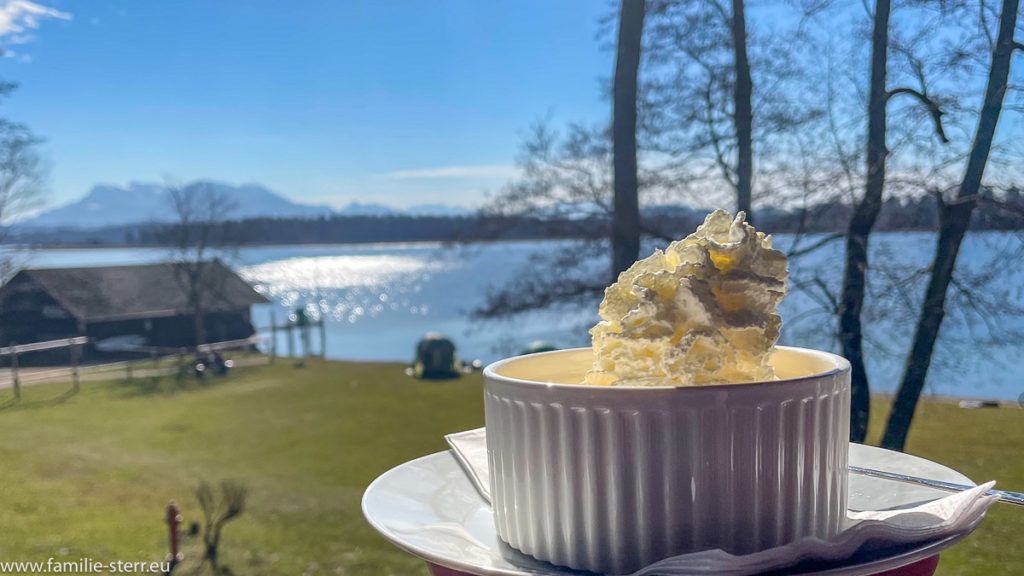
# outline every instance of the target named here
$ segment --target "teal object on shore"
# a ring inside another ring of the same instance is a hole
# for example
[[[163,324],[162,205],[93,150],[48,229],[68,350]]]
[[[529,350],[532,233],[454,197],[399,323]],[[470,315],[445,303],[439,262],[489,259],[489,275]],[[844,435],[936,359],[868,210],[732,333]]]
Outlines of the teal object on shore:
[[[456,378],[460,376],[460,364],[456,355],[456,347],[453,341],[441,333],[432,332],[425,335],[417,345],[415,358],[413,364],[413,376],[424,379],[437,379]]]

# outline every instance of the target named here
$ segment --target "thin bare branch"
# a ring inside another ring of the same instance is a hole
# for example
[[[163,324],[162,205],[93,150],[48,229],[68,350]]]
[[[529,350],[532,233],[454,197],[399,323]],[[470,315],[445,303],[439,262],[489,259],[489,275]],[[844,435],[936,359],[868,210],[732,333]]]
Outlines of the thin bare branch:
[[[832,233],[821,238],[808,246],[797,249],[796,242],[794,245],[787,253],[787,258],[792,259],[815,251],[837,240],[844,238],[846,236],[841,233]]]
[[[901,94],[907,94],[912,96],[919,100],[921,104],[925,106],[930,113],[935,124],[935,129],[937,134],[943,143],[949,142],[943,127],[942,117],[944,113],[938,104],[924,93],[908,87],[902,87],[888,91],[886,96],[886,100],[890,100],[895,96]]]

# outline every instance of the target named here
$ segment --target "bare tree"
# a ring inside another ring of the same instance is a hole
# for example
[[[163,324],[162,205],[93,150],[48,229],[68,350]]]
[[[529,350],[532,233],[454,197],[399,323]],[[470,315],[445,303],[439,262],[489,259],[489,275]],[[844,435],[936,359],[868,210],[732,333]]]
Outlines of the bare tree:
[[[871,69],[868,102],[868,130],[866,148],[867,178],[863,195],[855,205],[846,236],[846,265],[838,312],[840,342],[843,354],[851,362],[852,370],[851,441],[863,442],[866,436],[870,411],[870,388],[864,359],[863,332],[861,318],[867,285],[869,238],[882,206],[886,172],[886,159],[890,152],[886,144],[887,122],[887,104],[895,95],[906,94],[915,97],[930,111],[934,119],[936,131],[943,141],[947,140],[942,125],[942,112],[936,102],[930,98],[922,78],[920,89],[902,87],[891,90],[887,88],[887,71],[890,47],[889,31],[892,0],[877,0],[873,17]]]
[[[521,146],[522,150],[518,161],[523,177],[508,184],[504,190],[491,201],[485,212],[491,220],[499,221],[506,216],[513,225],[517,218],[532,218],[563,229],[568,221],[585,223],[592,236],[572,239],[563,250],[539,252],[531,256],[530,268],[534,270],[559,270],[558,276],[545,274],[520,274],[512,283],[491,289],[487,294],[485,304],[473,311],[477,318],[506,318],[527,311],[558,306],[577,305],[599,296],[614,276],[608,257],[608,241],[612,216],[612,149],[610,131],[573,124],[563,136],[544,122],[535,124]],[[646,187],[642,171],[638,183],[638,193],[642,195]],[[596,261],[605,264],[596,270],[587,264]]]
[[[637,98],[647,0],[622,0],[619,8],[615,75],[612,87],[612,129],[571,124],[564,139],[545,123],[536,124],[523,144],[519,163],[524,178],[509,184],[484,211],[491,216],[536,217],[549,220],[592,220],[597,235],[581,241],[570,251],[576,258],[564,258],[558,254],[537,254],[533,259],[533,266],[560,269],[558,279],[550,279],[544,275],[522,275],[511,285],[490,291],[485,305],[475,311],[476,316],[484,318],[503,317],[543,307],[579,302],[600,293],[611,280],[638,259],[643,228],[639,209],[641,192],[648,184],[638,162],[637,130],[638,126]],[[585,267],[581,254],[597,255],[607,252],[607,239],[611,244],[610,272],[596,275]]]
[[[786,212],[798,205],[797,237],[791,245],[793,290],[822,309],[787,317],[788,333],[817,344],[828,338],[855,360],[858,403],[851,430],[854,440],[866,433],[869,397],[865,357],[876,354],[896,355],[900,344],[882,332],[878,318],[893,309],[911,310],[913,299],[906,296],[924,275],[912,254],[905,276],[886,261],[885,242],[874,241],[870,283],[868,276],[868,237],[879,221],[884,229],[887,214],[918,216],[914,209],[899,209],[908,195],[939,182],[963,149],[944,145],[946,130],[956,137],[965,131],[955,97],[966,93],[963,71],[948,63],[964,57],[959,46],[942,46],[961,23],[932,6],[901,4],[889,35],[890,4],[883,2],[878,12],[868,12],[876,32],[885,32],[872,52],[885,58],[884,64],[873,63],[858,33],[836,37],[834,24],[825,26],[820,37],[808,38],[816,30],[786,30],[770,34],[754,19],[747,44],[752,96],[753,203],[771,197],[758,212],[760,223],[775,232],[793,231],[792,227],[775,227],[780,220],[793,221]],[[660,242],[687,230],[657,225],[653,201],[671,205],[696,196],[700,206],[740,199],[740,148],[737,113],[736,18],[730,17],[740,9],[718,1],[669,0],[648,2],[638,100],[638,188],[641,238]],[[497,199],[507,208],[518,204],[528,213],[566,216],[592,222],[594,234],[606,234],[612,211],[611,140],[607,130],[572,127],[563,139],[550,130],[537,130],[524,146],[524,178],[511,184]],[[490,294],[483,316],[506,316],[538,308],[595,303],[606,280],[592,271],[594,261],[607,262],[607,240],[594,239],[536,256],[531,269],[558,270],[558,275],[526,274]],[[864,258],[844,279],[831,272],[834,257],[823,263],[819,250],[831,251],[845,237]],[[847,54],[834,55],[826,38],[864,63],[851,68]],[[855,7],[843,5],[844,17],[856,23]],[[861,70],[875,72],[871,87]],[[839,233],[833,222],[855,230]],[[807,327],[806,334],[794,333],[794,326]],[[849,353],[854,341],[860,356]],[[869,108],[873,121],[862,121]]]
[[[888,420],[882,443],[882,447],[902,451],[926,378],[945,313],[947,292],[953,279],[956,261],[978,199],[984,173],[990,155],[1008,84],[1011,60],[1015,49],[1024,50],[1024,44],[1013,41],[1020,0],[1003,0],[999,21],[998,35],[992,53],[987,86],[974,140],[964,175],[955,199],[947,203],[940,193],[935,196],[939,205],[940,226],[929,280],[903,377]]]
[[[784,43],[764,49],[760,62],[773,71],[759,107],[755,106],[743,1],[730,6],[717,1],[649,0],[645,2],[624,0],[619,9],[616,74],[613,89],[613,130],[572,125],[563,139],[546,125],[536,127],[524,144],[519,164],[524,175],[491,201],[490,212],[593,220],[595,230],[606,230],[606,220],[611,222],[611,278],[595,278],[592,272],[567,273],[562,259],[539,255],[534,266],[559,265],[557,282],[543,282],[543,276],[520,277],[511,285],[493,292],[479,314],[490,318],[600,294],[604,285],[637,259],[642,238],[669,241],[691,228],[678,226],[687,211],[679,211],[675,218],[656,212],[641,213],[639,205],[675,204],[691,194],[702,201],[733,201],[751,214],[755,109],[766,117],[765,133],[778,134],[801,124],[800,116],[813,116],[820,111],[795,113],[778,89],[785,72]],[[572,253],[601,254],[600,238],[594,238]],[[732,190],[731,194],[718,194],[724,180]],[[646,153],[645,163],[638,162],[638,150]]]
[[[206,343],[205,317],[209,306],[220,293],[220,288],[225,278],[219,259],[225,257],[232,244],[225,238],[223,225],[234,205],[230,198],[211,183],[198,182],[187,186],[167,186],[167,196],[175,221],[168,231],[171,248],[171,261],[175,267],[176,277],[186,295],[190,315],[194,317],[194,339],[197,346]]]
[[[224,481],[220,484],[219,497],[209,483],[203,482],[197,487],[196,496],[204,515],[204,525],[202,535],[204,547],[204,562],[209,562],[214,573],[219,573],[219,559],[222,531],[225,524],[238,517],[244,512],[248,494],[248,488],[242,483],[231,481]]]
[[[35,136],[29,128],[23,124],[0,118],[0,244],[5,240],[9,229],[8,225],[40,205],[45,187],[46,170],[38,152],[38,145],[42,143],[41,139]],[[11,263],[5,257],[0,265],[0,281],[5,280],[13,272]],[[0,82],[0,98],[8,95],[17,88],[14,83]]]
[[[491,200],[484,211],[485,221],[497,223],[489,233],[500,239],[504,227],[513,226],[524,218],[542,222],[552,236],[565,238],[565,245],[556,251],[540,251],[531,256],[529,270],[558,270],[557,274],[521,274],[510,283],[490,290],[484,305],[473,311],[478,318],[500,318],[551,306],[588,306],[603,293],[604,288],[615,278],[609,257],[609,240],[613,216],[612,149],[610,130],[574,124],[561,134],[543,122],[534,125],[521,145],[521,153],[517,161],[523,176],[509,184]],[[694,229],[703,218],[691,217],[686,210],[679,214],[640,214],[639,240],[669,242],[684,231]],[[659,166],[652,168],[639,165],[636,194],[641,205],[671,194],[674,183]]]
[[[620,11],[615,74],[613,86],[613,175],[614,185],[612,232],[612,277],[625,270],[638,259],[640,247],[640,223],[638,189],[637,140],[637,86],[641,57],[642,39],[646,0],[622,0]]]
[[[773,184],[783,175],[777,162],[763,162],[766,157],[779,155],[807,122],[822,115],[822,106],[794,98],[803,91],[797,88],[803,75],[805,38],[797,27],[776,30],[767,26],[755,35],[748,31],[745,0],[661,0],[652,4],[646,50],[647,62],[642,81],[641,113],[645,149],[670,157],[663,165],[675,168],[675,177],[687,180],[691,189],[697,189],[705,202],[731,203],[754,218],[755,178],[763,192],[777,201]]]

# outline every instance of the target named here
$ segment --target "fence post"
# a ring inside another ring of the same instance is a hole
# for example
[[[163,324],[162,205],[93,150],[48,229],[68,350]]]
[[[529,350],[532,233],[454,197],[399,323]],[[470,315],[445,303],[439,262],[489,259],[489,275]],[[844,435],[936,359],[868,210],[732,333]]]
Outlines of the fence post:
[[[278,328],[276,322],[276,314],[272,309],[270,314],[271,328],[271,341],[270,360],[272,364],[276,360],[277,352],[277,332]]]
[[[287,325],[288,347],[289,357],[295,357],[295,345],[293,331],[294,333],[294,328],[293,324],[289,322]]]
[[[302,354],[303,358],[307,358],[312,356],[311,347],[311,334],[310,336],[311,327],[308,323],[300,327],[300,335],[302,342],[303,349]]]
[[[181,523],[183,519],[179,508],[174,500],[171,500],[166,508],[166,517],[165,519],[169,529],[169,544],[170,552],[168,559],[172,573],[175,566],[183,560],[184,556],[179,550],[179,532],[178,527]]]
[[[79,362],[80,346],[77,344],[72,344],[71,349],[71,357],[72,379],[73,388],[74,393],[78,393],[80,389]]]
[[[319,325],[320,331],[320,355],[322,359],[326,359],[326,335],[325,318],[325,314],[321,313],[320,321]]]
[[[19,363],[17,350],[16,346],[12,346],[11,362],[13,390],[15,401],[21,402],[21,388],[19,374]]]

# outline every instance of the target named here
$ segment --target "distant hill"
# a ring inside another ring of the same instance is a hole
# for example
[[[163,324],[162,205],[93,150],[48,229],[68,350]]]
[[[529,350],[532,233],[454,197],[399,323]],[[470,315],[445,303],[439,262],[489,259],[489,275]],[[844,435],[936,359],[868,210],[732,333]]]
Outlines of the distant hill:
[[[75,229],[92,230],[150,222],[172,222],[174,218],[165,187],[159,184],[134,182],[125,187],[110,185],[96,185],[83,198],[45,212],[18,224],[18,229]],[[444,204],[420,204],[401,209],[374,202],[352,202],[336,212],[327,206],[299,203],[257,184],[234,186],[222,183],[202,181],[214,187],[231,201],[234,207],[225,220],[242,220],[260,218],[300,219],[336,215],[358,217],[366,216],[375,217],[399,216],[466,217],[476,214],[472,209]]]
[[[400,212],[396,209],[386,205],[377,203],[370,203],[352,202],[341,208],[337,213],[343,216],[386,216],[395,215]]]
[[[415,205],[402,209],[379,203],[370,203],[352,202],[341,208],[337,213],[342,216],[396,216],[401,215],[417,217],[421,216],[442,217],[466,217],[475,215],[476,211],[466,207],[437,203]]]
[[[81,199],[45,212],[27,221],[20,223],[19,227],[40,228],[71,228],[94,229],[153,221],[158,222],[168,222],[174,219],[166,191],[163,186],[157,184],[133,182],[124,188],[110,185],[97,185]],[[203,182],[213,186],[232,202],[234,208],[225,219],[236,220],[263,217],[294,218],[307,218],[330,215],[334,212],[327,206],[305,204],[294,202],[260,185],[250,184],[236,186],[213,182]]]
[[[528,239],[607,238],[611,227],[609,215],[595,214],[581,216],[583,206],[569,204],[547,214],[459,215],[459,208],[441,207],[454,213],[447,215],[417,215],[418,209],[408,208],[401,211],[382,205],[352,207],[349,214],[334,213],[310,219],[309,215],[282,218],[279,214],[225,222],[216,228],[215,234],[226,243],[243,246],[272,244],[289,245],[308,244],[427,241],[434,242]],[[78,246],[163,246],[174,231],[174,224],[155,224],[145,222],[96,228],[64,227],[58,228],[17,226],[4,232],[11,243],[40,247]],[[759,226],[778,234],[794,233],[817,234],[842,233],[854,208],[848,204],[832,201],[807,206],[801,210],[765,207],[756,210]],[[939,223],[934,198],[922,196],[915,198],[891,198],[884,201],[877,227],[878,232],[935,230]],[[1024,214],[1024,193],[1013,189],[994,197],[987,191],[971,220],[971,230],[1021,230],[1020,214]],[[652,236],[663,239],[681,238],[692,232],[703,220],[707,210],[677,205],[645,206],[641,211],[642,223]],[[819,236],[807,242],[828,241],[827,237]],[[357,209],[365,214],[351,215]],[[145,190],[136,190],[144,197]],[[438,210],[428,207],[424,211]]]
[[[410,216],[442,216],[465,217],[473,216],[477,213],[475,210],[461,206],[456,206],[445,204],[433,203],[435,204],[421,204],[408,207],[401,212]]]

